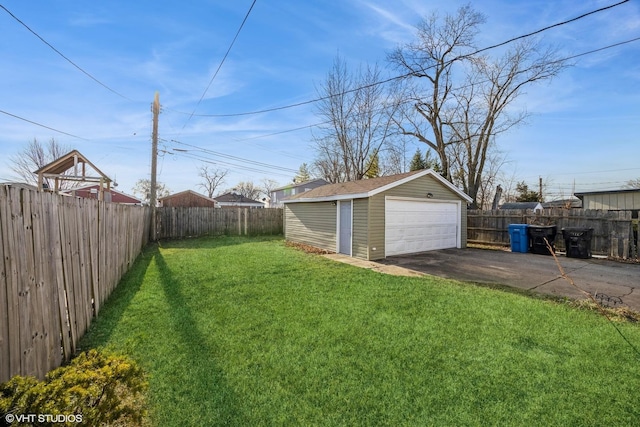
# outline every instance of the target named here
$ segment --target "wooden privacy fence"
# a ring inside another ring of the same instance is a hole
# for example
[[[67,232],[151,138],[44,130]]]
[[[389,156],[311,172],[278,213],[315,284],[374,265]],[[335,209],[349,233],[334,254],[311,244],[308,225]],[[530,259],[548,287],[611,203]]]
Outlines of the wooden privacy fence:
[[[0,185],[0,383],[15,375],[31,375],[41,378],[51,369],[55,368],[73,355],[78,341],[111,293],[148,241],[150,216],[148,208],[121,205]]]
[[[157,210],[158,234],[158,239],[226,235],[277,235],[283,233],[283,209],[279,208],[258,209],[242,208],[183,207],[162,207]]]
[[[627,259],[638,256],[637,245],[637,236],[634,232],[634,224],[631,211],[613,211],[570,209],[547,209],[536,212],[529,210],[495,210],[491,211],[471,210],[467,211],[467,235],[469,243],[473,243],[497,245],[510,245],[508,226],[513,224],[557,225],[557,236],[554,244],[558,250],[565,251],[565,245],[561,230],[568,227],[593,228],[593,232],[591,240],[591,252],[595,254]]]

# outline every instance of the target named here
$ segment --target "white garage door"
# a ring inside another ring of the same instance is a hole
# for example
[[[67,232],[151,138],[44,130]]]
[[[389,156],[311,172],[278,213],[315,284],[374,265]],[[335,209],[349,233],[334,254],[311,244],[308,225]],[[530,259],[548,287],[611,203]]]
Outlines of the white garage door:
[[[399,200],[387,199],[385,207],[385,252],[386,256],[396,255],[448,248],[458,247],[459,222],[458,203],[433,201],[413,200]]]

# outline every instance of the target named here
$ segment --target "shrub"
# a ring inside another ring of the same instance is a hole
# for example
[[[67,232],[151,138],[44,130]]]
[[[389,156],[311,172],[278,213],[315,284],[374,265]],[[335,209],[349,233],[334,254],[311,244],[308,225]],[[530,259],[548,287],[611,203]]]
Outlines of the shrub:
[[[42,416],[67,416],[68,425],[77,425],[80,420],[82,425],[141,424],[146,414],[144,395],[147,385],[142,371],[135,362],[123,356],[112,355],[92,349],[77,356],[69,365],[58,368],[49,372],[43,381],[30,377],[15,376],[9,381],[0,385],[0,414],[3,414],[2,421],[11,420],[11,416],[5,418],[4,413],[16,416],[29,415],[34,417],[28,421],[34,425],[48,425],[52,423]],[[59,422],[60,417],[56,421],[56,425],[67,425]],[[18,425],[17,416],[13,424]]]

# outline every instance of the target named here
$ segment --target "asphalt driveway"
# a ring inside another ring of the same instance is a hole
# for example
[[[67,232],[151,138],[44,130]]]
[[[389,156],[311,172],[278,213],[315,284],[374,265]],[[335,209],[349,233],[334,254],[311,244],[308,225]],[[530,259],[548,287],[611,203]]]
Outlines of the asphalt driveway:
[[[505,285],[536,292],[575,299],[586,299],[585,295],[561,276],[558,266],[552,256],[527,253],[515,253],[497,250],[468,248],[440,250],[408,255],[390,257],[377,262],[384,265],[403,267],[418,272],[453,279],[478,283]],[[640,264],[629,264],[594,258],[588,259],[567,258],[563,255],[557,255],[560,265],[577,286],[592,294],[606,306],[626,306],[635,311],[640,312]]]

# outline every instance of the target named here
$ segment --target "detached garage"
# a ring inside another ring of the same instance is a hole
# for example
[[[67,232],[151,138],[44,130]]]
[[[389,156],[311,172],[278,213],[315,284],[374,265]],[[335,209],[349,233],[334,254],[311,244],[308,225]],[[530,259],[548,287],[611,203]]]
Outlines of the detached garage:
[[[422,170],[402,174],[342,183],[325,185],[285,200],[285,238],[289,241],[306,244],[333,252],[370,260],[381,259],[387,256],[421,252],[438,249],[466,247],[466,217],[467,203],[472,202],[469,197],[432,170]]]

